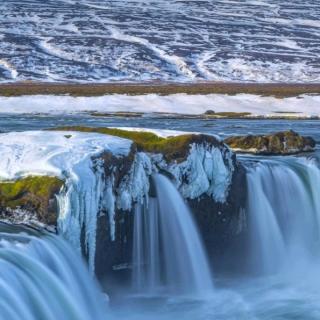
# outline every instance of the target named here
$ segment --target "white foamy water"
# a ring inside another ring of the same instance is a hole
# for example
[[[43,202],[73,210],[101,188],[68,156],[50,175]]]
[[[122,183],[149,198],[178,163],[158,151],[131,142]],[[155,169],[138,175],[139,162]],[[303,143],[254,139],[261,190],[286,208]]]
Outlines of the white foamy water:
[[[5,0],[0,3],[0,81],[34,80],[57,81],[72,80],[86,82],[163,80],[184,81],[209,80],[264,82],[315,82],[320,80],[320,21],[320,3],[316,0],[298,0],[291,2],[279,0],[259,1],[246,0],[242,1],[219,0],[215,1],[174,1],[157,0],[148,1],[68,0]]]

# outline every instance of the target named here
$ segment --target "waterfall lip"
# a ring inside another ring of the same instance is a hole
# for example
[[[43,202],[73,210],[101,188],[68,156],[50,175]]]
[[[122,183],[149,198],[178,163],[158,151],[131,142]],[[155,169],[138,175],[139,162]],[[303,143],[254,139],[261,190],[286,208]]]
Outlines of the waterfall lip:
[[[5,133],[0,135],[0,149],[2,156],[0,163],[0,179],[14,179],[28,175],[52,175],[64,178],[64,172],[72,172],[72,168],[80,163],[83,159],[101,154],[105,151],[111,151],[114,155],[123,156],[128,155],[132,142],[128,140],[117,137],[104,135],[97,133],[85,133],[73,131],[69,132],[59,131],[26,131],[22,132],[15,132]]]

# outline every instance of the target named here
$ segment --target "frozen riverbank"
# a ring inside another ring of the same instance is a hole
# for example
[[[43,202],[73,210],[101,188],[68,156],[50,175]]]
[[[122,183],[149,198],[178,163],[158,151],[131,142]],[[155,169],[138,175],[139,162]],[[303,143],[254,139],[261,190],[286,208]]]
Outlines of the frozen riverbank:
[[[66,114],[92,112],[104,113],[109,112],[138,112],[147,114],[164,113],[170,113],[192,115],[199,115],[211,110],[217,113],[221,112],[236,113],[247,113],[251,116],[276,117],[280,117],[289,116],[294,118],[320,116],[320,95],[305,95],[283,98],[278,98],[270,96],[263,96],[251,94],[239,94],[235,95],[217,94],[210,94],[202,95],[181,93],[164,96],[156,94],[134,95],[135,96],[119,94],[107,95],[92,97],[78,97],[66,95],[37,95],[9,97],[0,96],[0,113],[31,114],[43,113],[46,114],[58,114],[62,113]]]

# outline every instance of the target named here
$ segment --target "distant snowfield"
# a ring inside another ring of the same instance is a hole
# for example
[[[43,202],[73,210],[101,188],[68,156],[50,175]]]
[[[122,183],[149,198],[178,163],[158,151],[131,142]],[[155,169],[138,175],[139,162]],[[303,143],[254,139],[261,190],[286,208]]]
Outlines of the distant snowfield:
[[[32,80],[49,82],[62,81],[101,83],[120,81],[167,81],[190,82],[200,80],[245,82],[320,83],[320,25],[319,18],[320,4],[319,0],[203,0],[193,1],[143,0],[45,0],[1,0],[0,5],[0,82]]]
[[[46,113],[55,114],[93,112],[115,112],[119,111],[126,112],[143,112],[147,113],[162,112],[185,114],[201,114],[208,110],[213,110],[216,112],[249,112],[253,115],[273,116],[282,113],[293,113],[292,116],[320,116],[320,95],[304,95],[296,97],[285,98],[265,97],[248,94],[240,94],[232,96],[220,94],[202,95],[197,95],[177,94],[166,96],[161,96],[154,94],[133,96],[123,95],[108,95],[96,97],[81,97],[42,95],[30,96],[8,97],[0,97],[0,113],[28,114],[35,113]]]

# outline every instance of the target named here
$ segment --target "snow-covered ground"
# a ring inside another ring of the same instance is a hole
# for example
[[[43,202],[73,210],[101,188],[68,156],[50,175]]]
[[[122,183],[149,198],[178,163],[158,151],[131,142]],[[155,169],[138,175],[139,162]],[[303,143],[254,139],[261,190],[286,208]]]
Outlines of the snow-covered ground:
[[[91,112],[95,111],[104,112],[144,112],[149,113],[158,112],[162,112],[186,114],[200,114],[208,110],[213,110],[216,112],[249,112],[255,115],[274,116],[279,112],[292,113],[297,116],[305,116],[320,115],[320,95],[305,95],[280,99],[273,97],[265,97],[248,94],[240,94],[232,96],[220,94],[202,95],[197,95],[177,94],[166,96],[161,96],[154,94],[130,96],[126,95],[108,95],[97,97],[46,96],[44,95],[12,97],[0,97],[0,113],[13,113],[17,114],[30,113],[64,113]]]
[[[29,80],[48,81],[108,82],[121,81],[191,81],[200,80],[250,82],[320,82],[320,41],[319,0],[199,0],[195,1],[135,0],[2,0],[0,4],[0,82]]]
[[[66,175],[72,175],[77,176],[81,165],[85,163],[87,159],[106,151],[110,151],[115,155],[127,155],[130,149],[131,143],[129,140],[93,133],[69,132],[47,131],[28,131],[24,132],[12,132],[4,134],[0,134],[0,179],[5,180],[15,179],[29,175],[48,175],[66,178]]]

